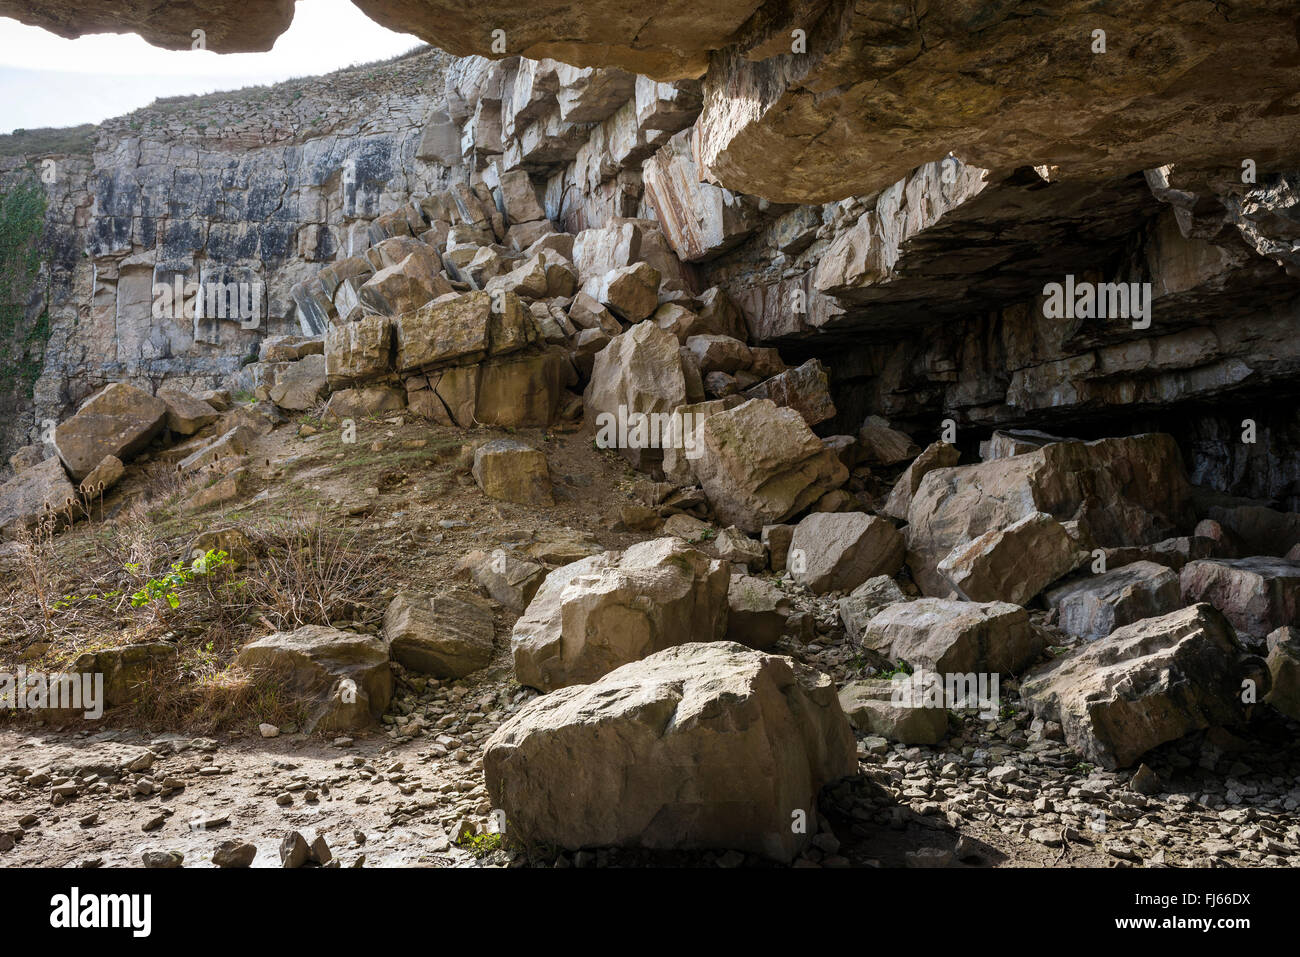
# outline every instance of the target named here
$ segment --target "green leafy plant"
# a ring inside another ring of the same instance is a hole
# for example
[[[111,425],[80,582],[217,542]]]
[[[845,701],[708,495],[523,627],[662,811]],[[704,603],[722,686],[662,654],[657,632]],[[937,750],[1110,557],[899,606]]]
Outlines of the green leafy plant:
[[[172,609],[180,608],[180,591],[194,582],[196,578],[210,575],[219,569],[234,565],[225,551],[209,550],[187,566],[184,562],[174,562],[165,573],[158,577],[148,579],[139,590],[131,595],[131,606],[135,608],[165,604]],[[137,575],[142,571],[141,563],[127,563],[127,570]]]

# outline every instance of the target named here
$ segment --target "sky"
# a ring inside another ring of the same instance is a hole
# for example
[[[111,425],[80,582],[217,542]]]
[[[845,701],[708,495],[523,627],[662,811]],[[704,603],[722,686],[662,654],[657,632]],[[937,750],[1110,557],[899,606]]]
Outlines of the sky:
[[[220,55],[209,51],[167,51],[153,47],[134,34],[99,34],[68,40],[0,16],[0,135],[21,128],[61,127],[97,122],[135,110],[162,96],[210,93],[329,72],[347,66],[389,58],[419,46],[419,38],[390,31],[365,17],[349,0],[298,0],[294,20],[270,52]]]

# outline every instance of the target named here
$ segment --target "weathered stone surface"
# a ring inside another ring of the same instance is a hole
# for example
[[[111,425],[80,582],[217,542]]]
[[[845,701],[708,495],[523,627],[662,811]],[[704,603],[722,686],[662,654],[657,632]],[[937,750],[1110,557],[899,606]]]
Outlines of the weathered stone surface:
[[[400,593],[389,603],[384,616],[384,634],[390,656],[409,670],[443,679],[459,679],[486,666],[493,657],[493,613],[488,603],[468,592],[451,591],[441,594]]]
[[[245,645],[234,663],[257,680],[268,680],[281,684],[292,693],[303,697],[309,704],[310,712],[303,729],[306,733],[360,729],[370,725],[382,715],[391,698],[393,685],[387,646],[380,638],[313,625],[264,637]]]
[[[899,430],[891,428],[888,423],[878,417],[870,417],[857,433],[863,459],[868,465],[891,466],[914,458],[921,452],[909,436]]]
[[[807,516],[796,525],[787,555],[786,563],[795,581],[820,594],[830,591],[850,591],[869,579],[882,575],[892,576],[902,567],[905,549],[905,539],[888,520],[861,512],[817,512]]]
[[[1300,514],[1293,512],[1280,512],[1274,509],[1255,506],[1240,506],[1228,508],[1216,506],[1209,508],[1208,518],[1217,522],[1239,542],[1244,555],[1284,556],[1300,543]]]
[[[948,734],[948,713],[944,707],[926,707],[906,696],[901,703],[895,703],[894,683],[887,679],[869,679],[847,683],[839,692],[840,705],[853,726],[861,733],[878,735],[905,745],[935,745]]]
[[[41,444],[23,446],[10,456],[8,461],[15,474],[19,473],[46,460],[49,456],[50,450],[48,446]]]
[[[326,405],[324,417],[335,420],[354,419],[399,411],[405,408],[407,404],[405,391],[389,385],[371,385],[345,389],[332,393]]]
[[[502,210],[511,224],[522,224],[546,219],[546,212],[538,200],[536,191],[527,172],[523,170],[512,170],[500,174],[499,178]]]
[[[625,333],[616,337],[596,356],[590,382],[584,394],[584,407],[594,416],[610,416],[616,424],[620,416],[631,426],[636,425],[632,417],[671,413],[688,400],[677,339],[651,323],[640,323]],[[630,442],[619,448],[620,453],[637,467],[647,470],[663,458],[662,439],[659,446],[632,447]]]
[[[726,635],[728,572],[723,562],[713,560],[673,536],[636,544],[622,553],[607,552],[562,567],[550,573],[514,629],[512,641],[516,678],[520,683],[546,691],[576,683],[590,682],[620,666],[681,642],[721,640]]]
[[[506,812],[508,826],[526,842],[573,848],[620,845],[660,848],[737,848],[789,862],[812,838],[790,827],[795,811],[805,811],[810,819],[820,788],[858,770],[852,733],[829,678],[787,658],[763,654],[734,643],[718,642],[674,647],[614,670],[594,683],[554,692],[531,702],[496,731],[484,750],[484,769],[490,800]]]
[[[379,377],[388,373],[393,368],[393,322],[385,315],[368,315],[357,321],[329,327],[325,340],[326,374],[328,383],[333,387]]]
[[[707,373],[715,371],[734,373],[749,366],[752,361],[748,347],[740,340],[725,336],[709,335],[694,335],[687,338],[684,344],[697,358],[702,372]]]
[[[657,309],[660,272],[648,263],[640,262],[612,270],[598,280],[592,280],[583,289],[617,317],[628,322],[636,323],[650,316]]]
[[[804,510],[847,479],[847,471],[831,451],[826,449],[795,410],[779,408],[769,400],[756,399],[708,417],[698,431],[700,455],[693,466],[709,501],[719,519],[754,535],[765,525],[778,524]]]
[[[269,399],[281,408],[291,411],[306,411],[314,408],[327,392],[326,359],[323,355],[311,355],[287,365],[281,370],[276,372],[275,383],[269,391]]]
[[[84,496],[98,496],[114,486],[125,475],[125,469],[121,460],[114,456],[106,456],[79,484],[78,489]]]
[[[784,633],[787,619],[794,609],[790,599],[772,581],[748,575],[732,575],[727,593],[728,609],[726,639],[760,650],[771,648]]]
[[[1038,656],[1044,646],[1042,638],[1032,629],[1027,612],[1023,608],[1002,602],[976,603],[928,598],[886,606],[870,620],[862,634],[862,641],[868,647],[897,660],[943,674],[979,672],[1016,675]]]
[[[1271,687],[1264,700],[1278,710],[1294,719],[1300,720],[1300,628],[1293,626],[1285,626],[1267,635],[1267,665],[1271,679]]]
[[[166,677],[165,671],[177,665],[177,647],[167,642],[152,642],[106,649],[81,654],[68,669],[75,674],[103,674],[103,704],[108,707],[115,707],[135,700],[146,691],[152,681]]]
[[[541,352],[518,353],[489,360],[479,367],[476,396],[472,422],[462,422],[458,417],[457,424],[467,425],[474,424],[511,428],[546,427],[555,422],[567,397],[573,397],[565,390],[577,380],[572,365],[563,350],[554,348]]]
[[[476,291],[436,300],[399,317],[396,324],[397,369],[401,374],[452,363],[461,364],[476,362],[490,354],[497,355],[524,348],[533,340],[535,330],[520,299],[512,293],[505,293],[501,301],[501,312],[493,310],[493,298],[488,292]]]
[[[473,470],[475,480],[484,493],[490,497],[521,504],[552,506],[553,500],[549,471],[544,453],[514,439],[496,439],[483,444],[475,452]]]
[[[883,515],[901,521],[906,521],[911,500],[925,475],[937,468],[945,468],[954,466],[959,462],[960,454],[956,447],[944,442],[934,442],[911,462],[896,482],[880,511]]]
[[[1193,561],[1184,566],[1180,574],[1182,597],[1185,602],[1206,602],[1220,611],[1240,633],[1261,639],[1277,628],[1300,622],[1300,563],[1268,557],[1252,557],[1234,560],[1212,559]]]
[[[72,417],[58,425],[54,432],[55,449],[74,480],[81,480],[108,454],[127,461],[140,451],[160,432],[166,422],[167,406],[162,400],[130,385],[118,383],[107,387],[85,402]]]
[[[1033,452],[974,465],[934,469],[923,478],[908,510],[908,564],[918,585],[927,595],[946,596],[956,593],[937,571],[937,565],[953,548],[993,529],[1003,528],[1035,512],[1044,512],[1061,522],[1077,521],[1084,534],[1099,546],[1144,544],[1161,540],[1190,522],[1190,491],[1173,438],[1161,433],[1124,438],[1050,444]]]
[[[1110,769],[1129,766],[1155,746],[1204,728],[1240,722],[1244,716],[1241,698],[1242,679],[1250,677],[1261,683],[1260,692],[1267,691],[1268,675],[1260,659],[1242,659],[1242,651],[1227,620],[1209,605],[1200,604],[1165,615],[1130,624],[1038,668],[1022,680],[1021,695],[1037,717],[1062,724],[1067,743],[1091,762]]]
[[[192,435],[217,419],[219,412],[207,403],[187,393],[161,388],[156,396],[166,404],[166,425],[170,431],[179,435]]]
[[[194,472],[225,459],[236,458],[245,455],[256,435],[251,428],[238,425],[202,445],[184,458],[176,465],[179,472]]]
[[[1058,611],[1057,624],[1064,632],[1090,641],[1105,637],[1118,628],[1146,618],[1159,617],[1179,609],[1183,604],[1177,574],[1169,568],[1147,561],[1138,561],[1098,575],[1090,575],[1050,590],[1044,594],[1045,603]]]
[[[850,639],[859,640],[869,622],[881,608],[906,601],[906,597],[892,577],[881,575],[866,580],[845,597],[839,599],[837,605],[839,616]]]
[[[784,371],[747,390],[744,395],[748,398],[768,398],[779,406],[791,408],[800,413],[810,427],[832,418],[836,415],[836,409],[829,388],[829,375],[819,359],[810,359],[798,367]]]
[[[937,571],[965,598],[975,601],[1003,601],[1024,606],[1045,587],[1073,570],[1088,557],[1072,540],[1062,525],[1046,513],[1035,512],[1001,529],[993,529],[970,541],[957,546],[937,565]]]
[[[378,271],[360,287],[359,298],[362,305],[375,312],[395,319],[404,314],[418,309],[427,303],[454,290],[447,280],[438,273],[434,254],[430,250],[427,254],[412,253],[399,262]]]
[[[50,458],[28,468],[0,486],[0,537],[13,538],[25,529],[30,529],[47,516],[70,509],[77,500],[76,492],[70,483],[59,458]]]
[[[491,553],[479,550],[471,551],[464,556],[459,564],[470,576],[474,582],[485,590],[493,599],[512,611],[521,614],[532,600],[546,576],[546,571],[543,566],[534,562],[518,559],[500,548]]]

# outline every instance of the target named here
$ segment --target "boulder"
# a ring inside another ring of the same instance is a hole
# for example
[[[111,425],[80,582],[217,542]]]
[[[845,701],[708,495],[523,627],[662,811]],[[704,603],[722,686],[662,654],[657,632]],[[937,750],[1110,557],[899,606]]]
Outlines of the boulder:
[[[512,612],[522,613],[532,600],[546,575],[546,569],[538,563],[518,559],[500,548],[491,553],[475,550],[468,553],[460,560],[459,567],[465,571],[474,582],[482,588],[496,601]]]
[[[196,471],[228,458],[238,458],[246,454],[256,437],[256,433],[246,426],[238,425],[201,445],[177,464],[177,470],[183,473]]]
[[[142,693],[146,693],[152,682],[162,677],[165,670],[178,664],[177,646],[167,642],[152,642],[111,648],[80,654],[68,669],[71,673],[103,675],[103,706],[114,707],[132,702]]]
[[[1072,540],[1062,525],[1046,513],[1035,512],[1001,529],[993,529],[968,542],[957,545],[937,566],[937,570],[962,597],[976,602],[1003,601],[1024,606],[1046,586],[1072,571],[1088,557]]]
[[[688,400],[677,339],[652,324],[642,323],[613,339],[595,358],[591,379],[584,394],[584,406],[595,419],[598,430],[606,423],[626,422],[626,439],[619,435],[613,446],[637,468],[648,470],[663,459],[663,431],[661,426],[658,444],[647,424],[646,441],[641,441],[633,430],[639,422],[653,423],[649,417],[659,413],[662,420]]]
[[[751,571],[759,571],[767,566],[766,548],[760,542],[753,539],[734,526],[729,526],[720,533],[714,543],[714,549],[718,558],[726,562],[743,565]]]
[[[702,373],[717,372],[733,373],[746,368],[751,364],[750,350],[746,344],[740,340],[725,336],[713,335],[692,335],[683,344],[696,356]]]
[[[1184,566],[1180,574],[1180,584],[1184,603],[1205,602],[1220,610],[1240,633],[1262,639],[1277,628],[1300,622],[1300,563],[1269,557],[1251,557],[1239,559],[1210,559],[1193,561]]]
[[[126,472],[122,461],[114,456],[106,456],[79,484],[78,489],[84,496],[96,496],[101,495],[119,482]]]
[[[1293,626],[1284,626],[1269,634],[1266,641],[1268,651],[1267,664],[1271,680],[1271,687],[1264,700],[1275,708],[1293,719],[1300,720],[1300,628]]]
[[[374,636],[349,632],[326,626],[308,625],[291,632],[278,632],[244,645],[234,663],[257,680],[266,680],[281,686],[308,704],[308,716],[301,729],[306,733],[346,731],[368,727],[383,714],[391,699],[393,686],[388,649],[384,641]]]
[[[472,470],[474,478],[482,491],[489,497],[520,504],[541,505],[549,506],[554,504],[548,466],[544,454],[522,442],[511,439],[497,439],[485,443],[476,450]]]
[[[276,372],[274,384],[269,392],[269,398],[277,406],[288,411],[306,411],[314,409],[327,392],[326,359],[324,355],[311,355],[292,363],[287,364]]]
[[[562,567],[550,573],[514,629],[511,643],[518,682],[547,692],[568,685],[593,681],[619,666],[682,642],[721,640],[726,635],[728,575],[726,564],[709,558],[673,536],[639,543],[622,553],[606,552]]]
[[[1149,618],[1120,628],[1103,638],[1082,646],[1034,670],[1021,681],[1021,696],[1036,717],[1061,724],[1068,744],[1088,761],[1109,769],[1130,766],[1150,749],[1198,730],[1243,721],[1242,680],[1262,681],[1261,693],[1268,691],[1268,671],[1259,659],[1245,658],[1227,619],[1208,604],[1199,604],[1156,618]]]
[[[792,821],[814,821],[820,788],[858,770],[853,735],[827,676],[784,657],[764,654],[728,641],[680,645],[618,668],[593,683],[554,692],[528,703],[493,734],[484,749],[484,772],[491,806],[505,810],[508,829],[526,844],[573,848],[631,846],[661,849],[735,848],[789,863],[811,840],[813,828],[792,828]]]
[[[493,613],[490,604],[465,590],[432,595],[401,591],[389,604],[384,614],[384,635],[391,658],[410,670],[442,679],[459,679],[489,665],[493,655]]]
[[[895,661],[905,661],[913,666],[944,674],[959,673],[1018,674],[1039,655],[1045,645],[1043,639],[1031,626],[1028,613],[1019,606],[1000,602],[978,603],[929,598],[888,605],[868,621],[861,637],[863,644]]]
[[[841,707],[855,729],[863,735],[877,735],[905,745],[934,745],[941,741],[948,733],[948,713],[945,707],[927,707],[912,695],[896,695],[894,682],[888,679],[867,679],[848,683],[840,689],[838,696]]]
[[[810,359],[798,367],[784,371],[745,391],[744,397],[770,399],[779,406],[790,408],[798,412],[810,427],[832,418],[836,415],[836,408],[830,394],[828,374],[819,359]]]
[[[334,392],[330,397],[325,409],[324,418],[337,420],[354,419],[385,414],[402,410],[407,406],[406,392],[402,389],[387,385],[369,385],[344,389]]]
[[[859,431],[858,435],[863,461],[869,466],[890,466],[914,459],[921,451],[907,434],[890,427],[886,421],[876,416],[868,418]]]
[[[1174,611],[1183,606],[1178,575],[1168,568],[1151,562],[1139,561],[1111,571],[1064,584],[1045,593],[1044,598],[1048,606],[1057,610],[1057,624],[1065,633],[1090,641],[1105,637],[1118,628],[1146,618],[1159,617]]]
[[[1190,523],[1190,490],[1176,443],[1168,434],[1147,434],[1125,438],[1053,443],[1027,453],[973,465],[932,469],[921,481],[908,510],[908,563],[917,584],[925,594],[946,597],[957,594],[936,567],[954,548],[991,530],[1004,528],[1034,512],[1045,512],[1060,522],[1077,521],[1082,536],[1102,547],[1147,544],[1160,541]]]
[[[438,297],[454,291],[452,286],[438,271],[433,257],[413,253],[399,262],[381,269],[362,284],[359,291],[360,302],[365,308],[393,319],[418,309]]]
[[[660,272],[647,262],[639,262],[634,264],[611,270],[598,281],[594,280],[584,287],[585,291],[617,317],[628,322],[637,323],[651,315],[657,307]]]
[[[165,425],[168,407],[164,401],[126,383],[116,383],[105,388],[86,401],[74,415],[56,427],[54,434],[55,449],[73,480],[80,481],[109,454],[127,461],[146,447]]]
[[[780,572],[785,570],[788,553],[795,526],[786,524],[764,525],[760,533],[760,541],[768,549],[769,567],[773,572]]]
[[[512,225],[532,222],[546,219],[546,214],[537,197],[537,192],[532,183],[528,173],[524,170],[516,169],[499,174],[499,181],[502,211]]]
[[[219,412],[206,402],[184,392],[160,388],[156,396],[166,404],[166,426],[170,431],[179,435],[191,436],[219,418]]]
[[[20,448],[9,457],[9,464],[16,475],[25,470],[39,464],[49,458],[50,451],[48,446],[42,444],[38,445],[28,445]]]
[[[956,447],[944,442],[934,442],[918,455],[908,466],[895,483],[886,501],[880,510],[880,514],[899,521],[906,521],[911,500],[925,475],[937,468],[945,468],[957,465],[960,455]]]
[[[1232,507],[1213,506],[1208,509],[1208,518],[1217,522],[1244,548],[1243,555],[1283,556],[1300,544],[1300,513],[1279,511],[1261,506],[1238,506]]]
[[[494,307],[493,296],[482,290],[437,299],[399,317],[396,324],[397,369],[402,374],[454,363],[460,365],[479,361],[489,355],[499,355],[521,349],[535,341],[536,331],[527,309],[515,294],[507,292],[499,297],[499,309]]]
[[[68,518],[77,502],[77,494],[58,458],[50,458],[27,468],[0,486],[0,537],[12,539],[24,530],[32,528],[49,515],[63,512]]]
[[[787,620],[793,609],[790,599],[772,581],[747,575],[733,575],[730,579],[727,596],[728,611],[726,639],[764,651],[774,646],[785,631]]]
[[[674,412],[680,424],[675,436],[680,440],[666,443],[663,452],[662,467],[665,480],[683,487],[695,485],[697,481],[694,470],[694,462],[699,452],[699,430],[705,420],[711,415],[740,405],[744,400],[738,396],[729,396],[725,398],[681,405]]]
[[[525,352],[487,360],[479,368],[473,418],[472,424],[510,428],[545,427],[554,423],[561,412],[566,397],[572,397],[565,388],[576,383],[576,374],[565,351],[553,347],[541,352]]]
[[[817,595],[830,591],[849,591],[871,578],[882,575],[891,576],[898,572],[903,563],[905,543],[902,535],[888,520],[861,512],[819,512],[807,515],[795,528],[785,562],[795,581],[806,586]]]
[[[769,400],[755,399],[708,417],[698,431],[699,456],[694,463],[695,473],[719,520],[755,535],[765,525],[781,523],[805,509],[847,480],[848,472],[833,453],[826,449],[796,410],[779,408]]]
[[[325,336],[326,374],[329,384],[333,387],[385,376],[393,367],[393,322],[387,316],[372,314],[350,323],[330,327]]]
[[[861,638],[867,625],[879,610],[892,604],[904,602],[908,599],[891,576],[881,575],[869,579],[858,586],[847,596],[838,600],[837,607],[840,618],[850,639],[856,641]]]

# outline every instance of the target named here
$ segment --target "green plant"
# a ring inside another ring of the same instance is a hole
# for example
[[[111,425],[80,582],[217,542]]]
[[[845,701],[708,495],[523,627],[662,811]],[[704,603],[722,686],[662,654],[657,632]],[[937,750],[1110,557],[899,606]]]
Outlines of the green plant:
[[[503,835],[499,833],[485,833],[466,836],[460,846],[466,849],[477,859],[481,859],[502,847],[503,843]]]
[[[207,576],[220,569],[234,565],[225,551],[209,550],[203,555],[198,557],[187,567],[184,562],[174,562],[161,577],[147,579],[138,591],[131,595],[131,607],[138,608],[165,602],[172,610],[180,607],[180,589],[193,583],[197,577]],[[126,564],[127,570],[134,574],[140,574],[143,566],[135,562]]]
[[[880,672],[876,677],[883,678],[892,678],[898,675],[912,675],[914,670],[912,666],[905,661],[900,659],[894,668]]]
[[[49,335],[49,316],[47,307],[32,315],[29,310],[41,264],[41,238],[43,234],[47,201],[45,190],[33,174],[0,193],[0,390],[7,393],[17,389],[22,399],[28,399],[43,366],[45,345]]]

